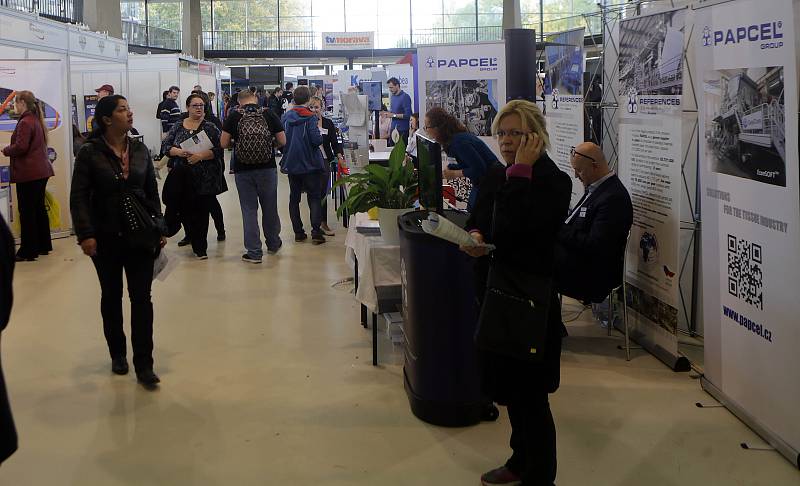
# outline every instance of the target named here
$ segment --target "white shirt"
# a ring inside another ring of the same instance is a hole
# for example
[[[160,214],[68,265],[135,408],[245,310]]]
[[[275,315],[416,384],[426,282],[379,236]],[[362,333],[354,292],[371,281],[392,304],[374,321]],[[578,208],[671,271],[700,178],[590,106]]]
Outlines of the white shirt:
[[[581,204],[576,205],[572,212],[565,221],[565,224],[568,224],[585,204],[586,202],[597,189],[607,180],[614,175],[614,172],[609,172],[608,174],[586,187],[584,195],[582,198]]]

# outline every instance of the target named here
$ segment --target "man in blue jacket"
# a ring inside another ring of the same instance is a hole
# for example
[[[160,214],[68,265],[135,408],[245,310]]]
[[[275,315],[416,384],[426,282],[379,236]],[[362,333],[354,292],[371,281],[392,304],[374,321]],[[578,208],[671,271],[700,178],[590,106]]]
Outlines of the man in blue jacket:
[[[293,93],[294,107],[283,115],[282,120],[286,136],[286,144],[283,150],[283,156],[280,163],[282,172],[288,174],[290,187],[289,210],[296,242],[302,242],[308,239],[300,215],[299,205],[302,193],[306,192],[312,228],[312,243],[318,245],[326,242],[321,227],[321,201],[322,195],[319,182],[325,167],[320,147],[323,141],[318,125],[318,118],[307,106],[311,97],[308,86],[299,86]]]
[[[392,118],[389,138],[387,146],[394,146],[393,134],[396,129],[404,143],[408,145],[409,130],[409,126],[412,113],[412,105],[410,96],[401,89],[399,80],[393,76],[387,82],[391,94],[390,105],[390,111],[382,113],[382,117],[388,117]]]

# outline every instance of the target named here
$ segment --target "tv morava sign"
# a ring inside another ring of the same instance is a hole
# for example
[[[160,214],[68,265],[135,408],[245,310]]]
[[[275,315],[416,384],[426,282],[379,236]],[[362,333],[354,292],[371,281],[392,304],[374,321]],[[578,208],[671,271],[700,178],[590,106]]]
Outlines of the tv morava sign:
[[[374,32],[322,32],[322,50],[340,50],[363,49],[374,49]]]

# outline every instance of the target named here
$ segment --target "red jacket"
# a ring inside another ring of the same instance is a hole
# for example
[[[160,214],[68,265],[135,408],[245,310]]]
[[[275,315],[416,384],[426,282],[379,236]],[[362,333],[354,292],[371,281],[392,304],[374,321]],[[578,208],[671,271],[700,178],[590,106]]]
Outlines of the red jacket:
[[[11,138],[11,144],[2,150],[3,154],[11,158],[11,182],[18,183],[44,179],[54,176],[54,171],[48,157],[46,140],[41,125],[34,114],[26,111],[19,120]]]

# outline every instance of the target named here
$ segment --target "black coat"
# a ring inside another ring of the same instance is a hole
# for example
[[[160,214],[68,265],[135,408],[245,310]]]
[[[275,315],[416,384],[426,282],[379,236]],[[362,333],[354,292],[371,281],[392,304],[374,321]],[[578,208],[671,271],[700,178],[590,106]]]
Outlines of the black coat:
[[[328,132],[322,135],[323,142],[322,147],[325,153],[326,161],[331,161],[338,155],[343,155],[344,153],[341,145],[338,140],[338,130],[332,120],[324,117],[322,119],[322,128]]]
[[[81,148],[76,158],[71,187],[70,206],[74,230],[79,242],[104,235],[121,235],[119,200],[122,193],[122,187],[115,177],[121,165],[121,161],[101,138],[90,138]],[[125,182],[130,191],[141,191],[145,202],[153,214],[161,215],[161,207],[152,159],[146,146],[141,142],[129,139],[129,177]]]
[[[627,190],[617,176],[613,175],[599,186],[580,207],[570,221],[560,229],[556,251],[558,289],[561,293],[580,300],[599,302],[605,299],[611,290],[621,284],[626,243],[631,226],[633,217],[631,200]]]
[[[14,239],[3,218],[0,215],[0,332],[5,329],[8,323],[13,303],[13,275],[15,264],[15,250]],[[18,446],[17,435],[8,399],[3,372],[0,363],[0,464],[16,451]]]
[[[515,267],[520,271],[545,277],[552,277],[554,273],[553,255],[557,235],[568,209],[571,190],[571,181],[568,175],[558,169],[552,160],[545,153],[533,167],[532,178],[506,177],[506,167],[491,167],[485,176],[473,211],[466,228],[480,230],[486,241],[497,245],[492,258]],[[553,392],[558,388],[560,377],[560,353],[562,336],[564,331],[557,292],[553,287],[547,329],[546,347],[543,361],[539,363],[523,361],[489,352],[482,353],[484,391],[494,400],[501,404],[526,400],[530,393]],[[476,295],[482,297],[485,292],[487,275],[491,261],[487,256],[476,261]]]

